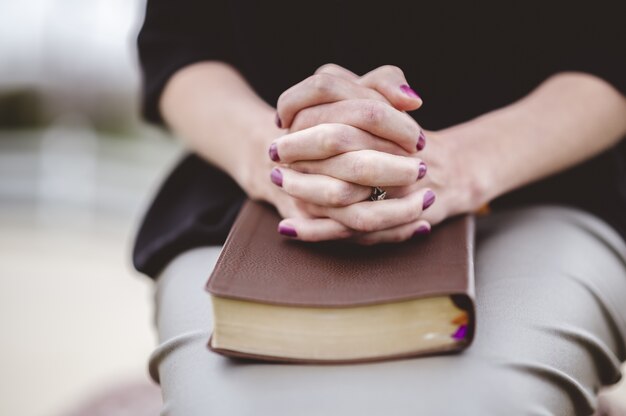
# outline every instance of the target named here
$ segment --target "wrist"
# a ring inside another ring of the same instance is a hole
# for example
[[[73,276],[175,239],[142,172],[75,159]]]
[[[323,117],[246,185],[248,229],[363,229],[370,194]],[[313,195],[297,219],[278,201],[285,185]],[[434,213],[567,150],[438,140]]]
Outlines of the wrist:
[[[440,131],[442,147],[445,149],[446,159],[450,161],[453,188],[454,200],[451,205],[455,209],[450,215],[468,212],[474,212],[490,202],[496,196],[494,191],[497,189],[486,152],[481,150],[481,139],[487,132],[479,128],[471,128],[465,125],[460,125]]]
[[[468,166],[467,171],[467,185],[471,195],[471,203],[475,211],[496,198],[527,182],[524,172],[532,171],[529,165],[533,159],[531,149],[521,144],[535,133],[527,131],[532,127],[532,117],[524,101],[496,110],[446,130],[457,147],[457,154],[461,155]],[[520,165],[520,160],[527,161]]]

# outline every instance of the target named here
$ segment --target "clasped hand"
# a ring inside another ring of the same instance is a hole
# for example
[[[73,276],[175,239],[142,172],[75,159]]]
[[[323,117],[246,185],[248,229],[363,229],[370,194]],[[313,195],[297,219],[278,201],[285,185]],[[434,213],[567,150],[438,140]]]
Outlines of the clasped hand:
[[[288,133],[273,140],[268,149],[269,156],[275,164],[269,178],[281,192],[273,193],[272,201],[284,218],[279,225],[279,233],[306,241],[349,239],[362,244],[403,241],[430,232],[431,227],[449,216],[464,211],[454,177],[459,169],[459,157],[442,134],[424,131],[406,111],[417,110],[423,102],[409,86],[402,71],[398,67],[382,66],[361,77],[337,65],[327,64],[318,69],[315,74],[285,91],[278,100],[276,123]],[[369,197],[375,185],[388,192],[385,201],[371,201]]]

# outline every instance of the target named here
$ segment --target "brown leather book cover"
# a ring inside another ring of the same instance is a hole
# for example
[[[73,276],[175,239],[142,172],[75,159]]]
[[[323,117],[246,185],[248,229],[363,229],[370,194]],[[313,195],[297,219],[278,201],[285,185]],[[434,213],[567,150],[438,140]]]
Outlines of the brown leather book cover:
[[[429,236],[400,243],[364,246],[342,241],[315,243],[307,243],[286,238],[276,232],[280,217],[272,207],[261,203],[246,201],[225,243],[206,288],[212,296],[287,306],[316,307],[344,307],[397,302],[405,300],[444,295],[450,295],[456,305],[467,311],[469,319],[464,343],[459,343],[459,349],[469,346],[473,338],[475,322],[474,309],[473,247],[474,237],[474,217],[469,215],[452,218],[435,227]],[[247,355],[232,351],[216,350],[221,353],[241,357]],[[269,358],[256,356],[251,358]],[[427,351],[431,354],[438,351]]]

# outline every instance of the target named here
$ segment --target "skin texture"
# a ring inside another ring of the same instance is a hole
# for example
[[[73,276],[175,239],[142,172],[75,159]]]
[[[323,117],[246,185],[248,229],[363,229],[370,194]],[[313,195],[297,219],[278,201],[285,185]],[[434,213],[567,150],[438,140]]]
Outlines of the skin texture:
[[[161,100],[161,111],[168,124],[188,147],[232,176],[251,198],[267,201],[275,206],[284,218],[279,228],[287,236],[309,241],[348,238],[363,244],[402,241],[450,216],[475,210],[497,196],[575,165],[614,145],[626,132],[626,99],[610,85],[595,76],[581,73],[559,73],[549,78],[523,99],[464,123],[438,131],[423,130],[405,111],[417,110],[423,101],[410,88],[399,67],[383,66],[361,77],[333,64],[322,66],[314,75],[282,93],[276,109],[262,102],[233,67],[217,62],[205,62],[183,68],[170,79]],[[384,186],[389,198],[383,201],[365,201],[373,186]],[[419,179],[422,162],[426,166],[427,174]],[[435,201],[429,208],[423,209],[434,193]],[[280,185],[271,179],[277,175],[277,168],[281,177]],[[425,138],[426,146],[420,150],[420,135]]]

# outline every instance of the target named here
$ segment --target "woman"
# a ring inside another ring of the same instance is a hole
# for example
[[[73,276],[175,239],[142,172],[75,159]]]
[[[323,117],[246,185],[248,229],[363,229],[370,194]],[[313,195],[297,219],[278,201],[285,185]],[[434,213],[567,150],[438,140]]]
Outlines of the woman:
[[[626,359],[626,150],[626,58],[622,48],[626,37],[617,2],[592,10],[566,2],[513,6],[499,2],[469,7],[395,1],[379,4],[319,1],[311,4],[150,0],[138,44],[145,78],[144,113],[152,122],[165,123],[193,152],[172,173],[157,196],[138,235],[134,258],[136,268],[157,279],[157,324],[161,343],[151,360],[151,375],[161,383],[167,415],[223,414],[478,414],[588,415],[594,412],[598,388],[619,380],[619,363]],[[289,238],[312,241],[346,238],[363,245],[419,238],[446,218],[490,204],[494,213],[479,220],[476,249],[477,330],[475,344],[462,355],[353,366],[314,367],[231,362],[206,351],[211,322],[209,300],[201,289],[244,196],[272,203],[284,218],[277,231]],[[384,190],[386,200],[369,200]]]

